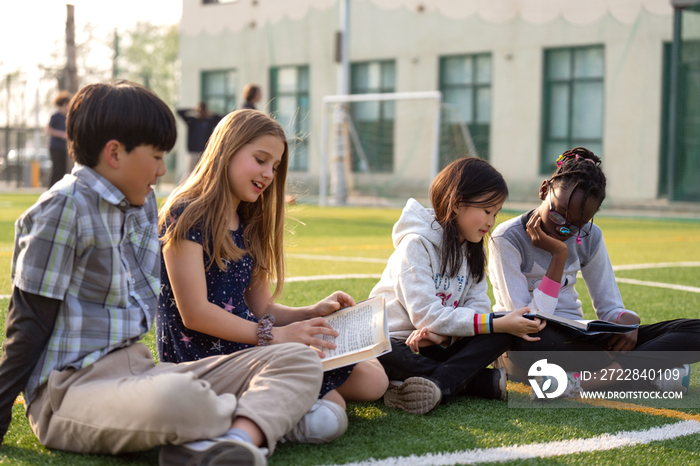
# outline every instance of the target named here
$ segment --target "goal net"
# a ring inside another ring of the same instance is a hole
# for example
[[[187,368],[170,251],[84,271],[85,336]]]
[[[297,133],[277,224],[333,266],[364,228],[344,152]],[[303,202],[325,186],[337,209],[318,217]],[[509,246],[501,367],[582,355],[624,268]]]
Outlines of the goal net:
[[[478,157],[468,130],[456,108],[442,102],[440,91],[424,92],[344,95],[324,97],[319,175],[319,205],[336,204],[392,205],[401,204],[409,197],[427,199],[430,184],[440,170],[455,159],[469,155]]]

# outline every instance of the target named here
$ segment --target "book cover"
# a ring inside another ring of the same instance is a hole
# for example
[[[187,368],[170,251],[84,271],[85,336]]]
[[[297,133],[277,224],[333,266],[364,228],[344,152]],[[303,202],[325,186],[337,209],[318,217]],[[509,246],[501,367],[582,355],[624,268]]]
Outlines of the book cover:
[[[560,326],[571,331],[582,334],[593,335],[604,333],[626,333],[637,329],[639,324],[624,325],[606,321],[598,320],[575,320],[539,311],[535,311],[524,315],[524,317],[532,319],[536,317],[545,320],[549,323]],[[505,312],[499,312],[494,315],[495,318],[505,315]]]

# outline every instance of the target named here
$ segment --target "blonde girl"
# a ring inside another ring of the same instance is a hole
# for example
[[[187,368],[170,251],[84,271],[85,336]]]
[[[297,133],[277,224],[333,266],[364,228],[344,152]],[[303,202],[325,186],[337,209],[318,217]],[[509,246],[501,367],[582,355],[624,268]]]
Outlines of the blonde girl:
[[[278,123],[263,113],[253,110],[240,110],[227,115],[215,129],[201,158],[193,173],[168,199],[160,212],[159,223],[162,245],[161,291],[156,324],[158,351],[162,361],[179,362],[197,360],[211,355],[228,354],[261,345],[296,342],[321,348],[334,348],[336,344],[319,339],[319,335],[338,335],[321,317],[354,303],[353,298],[340,290],[311,306],[292,308],[273,302],[282,293],[284,279],[283,245],[285,184],[289,154],[285,133]],[[291,441],[307,443],[325,443],[341,435],[347,427],[345,400],[368,401],[380,398],[389,382],[376,359],[326,373],[319,399],[312,409],[285,438]],[[274,293],[269,289],[272,281],[276,281]]]

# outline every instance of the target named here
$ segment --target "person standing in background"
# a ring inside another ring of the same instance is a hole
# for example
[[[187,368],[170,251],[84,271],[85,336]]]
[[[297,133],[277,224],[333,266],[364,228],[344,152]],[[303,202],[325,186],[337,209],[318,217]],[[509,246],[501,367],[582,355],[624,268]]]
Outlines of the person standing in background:
[[[193,170],[206,146],[208,140],[216,126],[223,116],[208,111],[205,102],[200,102],[195,109],[181,109],[177,110],[178,115],[184,120],[188,127],[188,154],[185,167],[180,180],[181,183],[186,179]]]
[[[256,109],[255,104],[262,100],[262,92],[261,88],[257,85],[253,84],[247,84],[244,88],[243,93],[243,97],[244,101],[241,107],[243,109]]]
[[[58,92],[54,98],[54,104],[57,108],[57,112],[53,114],[47,127],[47,132],[50,136],[49,149],[52,162],[52,169],[50,182],[48,187],[50,187],[62,178],[64,174],[68,173],[68,158],[66,128],[66,117],[70,100],[72,96],[69,91],[64,90]]]

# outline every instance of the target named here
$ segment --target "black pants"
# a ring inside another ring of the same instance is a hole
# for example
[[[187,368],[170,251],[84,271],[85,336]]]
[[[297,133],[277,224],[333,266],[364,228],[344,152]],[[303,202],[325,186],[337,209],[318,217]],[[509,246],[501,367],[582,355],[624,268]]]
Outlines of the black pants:
[[[610,334],[582,335],[567,331],[556,325],[549,323],[543,331],[533,336],[539,336],[541,340],[531,343],[517,337],[509,353],[509,361],[524,369],[528,369],[540,356],[527,354],[531,352],[555,352],[552,356],[552,361],[567,370],[596,370],[609,366],[614,360],[624,369],[663,369],[700,361],[700,319],[678,319],[645,325],[641,325],[638,330],[638,336],[635,348],[626,354],[605,351]],[[557,360],[556,353],[564,351],[587,351],[586,360],[583,368],[578,360],[575,367],[571,366],[572,361],[565,359]],[[644,352],[643,358],[639,356],[638,352]]]
[[[17,396],[26,386],[27,382],[45,347],[52,332],[61,301],[26,293],[14,287],[6,318],[6,337],[2,344],[3,352],[0,361],[0,444],[9,427],[12,417],[12,407]]]
[[[462,338],[451,346],[445,349],[438,346],[429,346],[421,349],[419,354],[414,354],[404,341],[391,338],[392,351],[378,358],[390,380],[402,381],[410,377],[420,376],[431,380],[440,387],[442,394],[442,403],[447,402],[454,396],[464,391],[470,381],[480,372],[512,346],[515,337],[509,334],[491,334]]]
[[[67,171],[67,165],[68,161],[67,156],[67,151],[62,149],[58,149],[50,148],[49,150],[52,161],[52,168],[50,181],[48,186],[50,187],[62,178]]]

